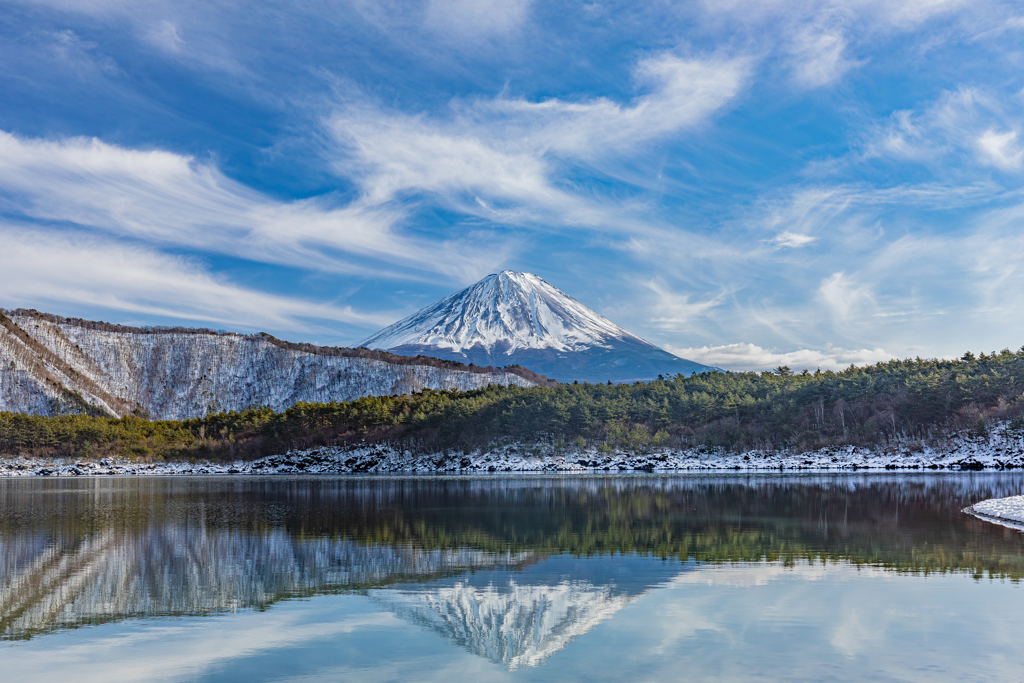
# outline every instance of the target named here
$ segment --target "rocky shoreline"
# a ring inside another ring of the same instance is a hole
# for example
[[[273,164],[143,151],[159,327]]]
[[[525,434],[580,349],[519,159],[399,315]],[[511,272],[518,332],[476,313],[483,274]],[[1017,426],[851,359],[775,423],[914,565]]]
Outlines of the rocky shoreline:
[[[996,426],[987,438],[981,439],[964,434],[953,434],[939,446],[924,446],[916,442],[875,448],[831,447],[800,453],[786,450],[734,452],[702,448],[681,450],[659,449],[644,453],[590,449],[557,449],[553,447],[513,444],[487,450],[418,454],[385,444],[365,444],[290,452],[257,460],[226,463],[196,462],[144,462],[115,458],[96,461],[18,458],[0,459],[0,476],[52,476],[274,474],[419,473],[530,472],[656,472],[726,470],[752,471],[845,470],[934,470],[963,471],[1024,469],[1024,436],[1010,431],[1005,424]]]

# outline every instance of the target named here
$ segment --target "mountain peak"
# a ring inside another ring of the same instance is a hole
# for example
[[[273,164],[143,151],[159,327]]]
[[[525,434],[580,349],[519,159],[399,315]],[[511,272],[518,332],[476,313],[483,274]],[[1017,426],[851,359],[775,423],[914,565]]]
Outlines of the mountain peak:
[[[478,282],[429,306],[364,340],[359,345],[405,355],[430,355],[484,365],[520,364],[539,372],[542,367],[548,369],[547,375],[563,381],[581,380],[588,381],[652,379],[659,374],[692,373],[712,369],[673,356],[625,330],[534,274],[505,270],[488,276]],[[604,370],[595,374],[589,366],[597,355]],[[662,371],[649,366],[653,359],[666,367]]]
[[[498,349],[506,356],[522,349],[552,349],[565,352],[598,346],[607,346],[608,339],[639,339],[556,288],[535,274],[505,270],[488,276],[475,284],[436,303],[374,335],[361,344],[370,348],[396,348],[411,344],[432,346],[453,351],[479,347],[489,352]]]

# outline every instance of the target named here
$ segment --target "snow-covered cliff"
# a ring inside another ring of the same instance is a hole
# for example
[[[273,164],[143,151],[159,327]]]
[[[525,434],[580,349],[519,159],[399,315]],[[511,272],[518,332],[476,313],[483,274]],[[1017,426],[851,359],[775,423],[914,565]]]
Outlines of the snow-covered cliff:
[[[264,335],[245,335],[192,330],[147,330],[94,323],[23,311],[0,311],[0,410],[46,415],[83,409],[83,403],[119,417],[137,410],[156,419],[184,419],[222,410],[238,410],[261,405],[281,411],[300,401],[347,401],[367,395],[405,394],[426,388],[467,390],[494,384],[532,386],[539,379],[523,373],[462,367],[426,359],[395,358],[384,354],[363,358],[357,350],[291,345]]]

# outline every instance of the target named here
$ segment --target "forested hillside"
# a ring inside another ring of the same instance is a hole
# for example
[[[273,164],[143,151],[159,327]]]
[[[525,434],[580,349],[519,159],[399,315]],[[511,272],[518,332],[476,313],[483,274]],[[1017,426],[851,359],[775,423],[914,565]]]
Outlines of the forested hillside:
[[[427,390],[407,396],[367,397],[343,403],[299,403],[280,413],[267,408],[218,413],[186,421],[150,421],[131,416],[118,419],[79,415],[45,417],[0,412],[0,453],[84,456],[125,455],[147,458],[249,459],[300,448],[361,442],[390,442],[413,450],[470,449],[511,441],[543,442],[563,447],[634,450],[704,446],[734,449],[811,449],[832,444],[872,445],[895,440],[923,444],[959,429],[983,438],[993,420],[1008,420],[1012,429],[1024,432],[1024,349],[977,356],[968,353],[958,360],[901,360],[837,372],[793,373],[786,367],[763,373],[711,373],[629,385],[573,384],[543,387],[494,386],[465,392]]]

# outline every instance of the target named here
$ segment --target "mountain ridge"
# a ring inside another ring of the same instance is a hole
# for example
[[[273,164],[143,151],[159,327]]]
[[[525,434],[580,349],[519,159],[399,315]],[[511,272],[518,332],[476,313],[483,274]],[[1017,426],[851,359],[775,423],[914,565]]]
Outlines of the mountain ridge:
[[[280,412],[297,402],[328,402],[353,400],[366,395],[403,394],[426,389],[477,389],[493,383],[528,387],[551,383],[547,379],[521,367],[503,369],[467,366],[443,359],[406,357],[380,351],[288,343],[264,333],[249,335],[192,328],[139,328],[68,318],[26,309],[0,310],[0,411],[47,415],[75,412],[93,412],[120,417],[133,413],[157,419],[188,419],[216,411],[266,406]]]
[[[592,310],[536,275],[505,270],[488,276],[473,285],[440,300],[363,340],[359,345],[403,355],[428,355],[482,365],[502,365],[513,362],[560,381],[623,382],[654,380],[658,375],[691,374],[717,369],[677,357],[633,334]]]

